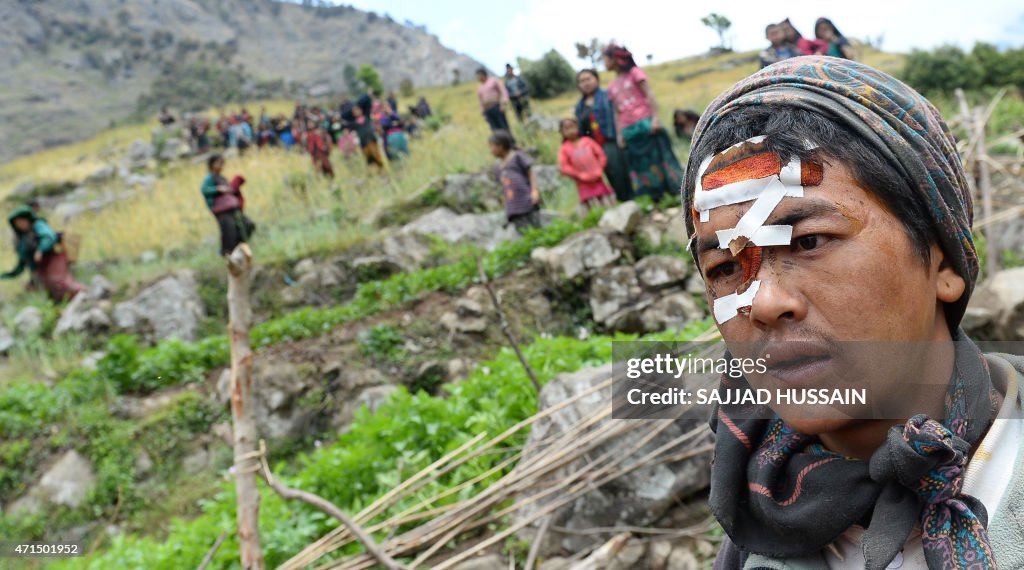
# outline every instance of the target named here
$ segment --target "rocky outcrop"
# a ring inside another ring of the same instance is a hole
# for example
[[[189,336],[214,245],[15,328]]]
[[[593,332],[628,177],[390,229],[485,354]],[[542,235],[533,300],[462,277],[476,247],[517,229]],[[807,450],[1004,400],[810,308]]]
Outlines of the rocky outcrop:
[[[43,327],[43,316],[42,311],[38,308],[31,305],[20,310],[15,316],[12,323],[16,332],[21,336],[29,336],[38,332]]]
[[[138,169],[145,168],[154,155],[154,150],[152,145],[140,139],[137,139],[132,142],[127,151],[126,156],[127,166],[132,169]]]
[[[589,301],[595,321],[610,330],[629,332],[653,332],[673,328],[681,328],[690,320],[702,318],[704,313],[684,286],[690,271],[687,263],[681,258],[657,255],[645,257],[633,266],[614,266],[603,269],[594,276],[590,284]]]
[[[1005,341],[1024,340],[1024,267],[1003,270],[982,282],[973,293],[963,323],[965,330],[979,337],[994,340]]]
[[[531,259],[539,263],[557,280],[570,280],[580,276],[588,276],[613,263],[621,257],[624,246],[622,238],[616,232],[600,229],[592,229],[573,235],[558,245],[550,248],[538,247],[531,254]]]
[[[96,300],[109,299],[116,291],[116,286],[102,275],[94,275],[90,281],[87,290],[89,298]]]
[[[635,201],[627,201],[605,211],[599,222],[599,227],[625,234],[632,233],[643,218],[642,212]]]
[[[452,333],[483,333],[487,327],[487,319],[481,302],[468,298],[461,298],[456,301],[454,310],[444,313],[440,320],[441,324]]]
[[[457,214],[448,208],[442,207],[430,212],[402,227],[399,233],[435,236],[450,244],[474,244],[491,251],[504,241],[519,238],[512,225],[506,225],[505,214],[500,212],[481,214]]]
[[[666,464],[645,464],[587,492],[575,500],[552,511],[551,526],[580,530],[598,527],[637,526],[651,525],[665,514],[673,504],[708,486],[710,473],[710,455],[703,454]],[[641,429],[617,431],[617,435],[606,436],[594,450],[555,473],[553,478],[565,478],[600,457],[620,458],[626,466],[704,423],[701,419],[671,422],[649,440]],[[612,399],[610,386],[577,400],[535,423],[529,436],[522,461],[526,462],[552,440],[572,430],[580,420],[597,415]],[[590,390],[612,376],[612,368],[612,363],[558,376],[545,385],[539,397],[539,409],[544,410]],[[597,535],[548,533],[540,547],[541,555],[552,554],[562,550],[578,552],[604,542]],[[554,493],[528,504],[515,513],[513,523],[529,518],[561,497]],[[609,416],[587,429],[596,431],[609,422],[634,422],[640,429],[656,420],[612,420]],[[687,444],[695,447],[713,441],[713,434],[708,430]],[[534,531],[527,526],[519,536],[530,543],[535,539]]]
[[[37,513],[48,506],[62,506],[74,508],[82,504],[95,485],[95,477],[91,463],[84,457],[74,450],[69,450],[60,456],[43,474],[39,480],[26,495],[13,502],[7,509],[8,515],[17,512]]]
[[[117,304],[113,311],[113,319],[118,329],[141,335],[151,341],[158,341],[170,338],[177,338],[189,341],[196,340],[200,322],[204,314],[202,301],[199,295],[195,276],[191,270],[181,270],[164,277],[143,290],[130,300]]]
[[[353,273],[341,258],[321,262],[313,259],[308,258],[298,262],[294,267],[295,281],[281,291],[281,297],[287,306],[309,305],[321,305],[337,303],[354,289]]]
[[[107,333],[113,326],[110,318],[102,306],[103,304],[95,301],[86,293],[79,293],[63,309],[54,329],[54,335],[58,336],[71,332],[86,333],[92,335]]]

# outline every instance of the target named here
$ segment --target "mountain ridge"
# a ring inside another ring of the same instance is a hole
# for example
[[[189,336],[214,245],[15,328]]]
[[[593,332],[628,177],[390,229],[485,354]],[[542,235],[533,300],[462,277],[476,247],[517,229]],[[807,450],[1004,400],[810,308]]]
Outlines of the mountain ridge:
[[[150,103],[161,97],[149,89],[158,78],[189,73],[190,65],[216,69],[242,79],[236,90],[225,93],[226,100],[195,102],[202,107],[256,97],[318,97],[350,91],[352,71],[365,63],[377,68],[386,87],[397,88],[405,79],[417,86],[442,84],[469,77],[480,64],[468,56],[445,47],[423,27],[399,23],[388,17],[346,6],[317,6],[269,0],[67,0],[62,2],[20,0],[0,4],[0,72],[8,78],[0,87],[0,134],[7,143],[0,148],[0,162],[49,147],[82,139],[142,111],[152,111],[152,104],[141,110],[138,101],[145,95]]]

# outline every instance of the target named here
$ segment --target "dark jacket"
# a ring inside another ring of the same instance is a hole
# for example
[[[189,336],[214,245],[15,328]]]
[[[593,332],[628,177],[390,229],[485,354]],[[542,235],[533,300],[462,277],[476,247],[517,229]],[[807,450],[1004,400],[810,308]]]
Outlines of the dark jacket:
[[[616,131],[613,105],[608,97],[607,91],[599,87],[594,93],[593,108],[594,115],[602,134],[607,141],[616,141]],[[575,113],[578,122],[581,135],[593,138],[589,116],[585,116],[585,97],[581,97],[576,106]]]

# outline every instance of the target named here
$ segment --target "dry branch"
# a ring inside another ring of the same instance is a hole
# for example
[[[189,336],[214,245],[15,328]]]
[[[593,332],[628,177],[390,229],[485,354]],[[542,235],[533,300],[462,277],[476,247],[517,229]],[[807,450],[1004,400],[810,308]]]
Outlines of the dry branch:
[[[313,493],[288,487],[273,477],[266,458],[266,448],[264,440],[260,440],[261,466],[260,474],[266,483],[285,500],[297,500],[306,503],[340,521],[363,545],[366,549],[378,562],[389,570],[408,570],[407,567],[397,562],[380,549],[371,536],[338,507],[329,501]]]
[[[478,270],[479,277],[490,297],[493,305],[499,317],[499,322],[501,330],[508,340],[534,387],[539,396],[541,389],[540,383],[522,352],[518,342],[512,332],[509,322],[505,313],[485,271],[479,257],[475,258],[475,260]]]

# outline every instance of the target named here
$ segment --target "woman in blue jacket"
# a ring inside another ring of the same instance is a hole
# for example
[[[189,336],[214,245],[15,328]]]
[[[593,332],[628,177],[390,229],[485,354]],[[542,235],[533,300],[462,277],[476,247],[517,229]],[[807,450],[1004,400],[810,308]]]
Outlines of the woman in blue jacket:
[[[606,91],[600,87],[598,71],[591,69],[584,69],[577,74],[577,84],[582,96],[576,106],[575,114],[580,128],[580,135],[591,137],[602,146],[608,160],[605,169],[605,173],[618,201],[632,200],[633,190],[629,172],[629,166],[626,151],[618,146],[613,107]]]

